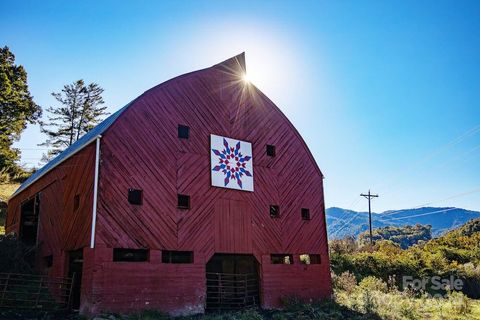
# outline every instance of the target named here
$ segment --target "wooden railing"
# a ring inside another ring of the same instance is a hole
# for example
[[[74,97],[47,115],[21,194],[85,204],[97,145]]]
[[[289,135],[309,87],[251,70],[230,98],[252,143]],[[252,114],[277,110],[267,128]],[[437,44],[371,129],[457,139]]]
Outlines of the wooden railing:
[[[216,273],[207,273],[206,285],[207,289],[207,296],[206,307],[208,311],[232,310],[259,305],[259,289],[258,276],[255,274],[238,274]]]
[[[0,273],[0,308],[21,309],[59,310],[69,309],[71,301],[73,278],[67,278],[53,277],[38,275],[10,273]]]

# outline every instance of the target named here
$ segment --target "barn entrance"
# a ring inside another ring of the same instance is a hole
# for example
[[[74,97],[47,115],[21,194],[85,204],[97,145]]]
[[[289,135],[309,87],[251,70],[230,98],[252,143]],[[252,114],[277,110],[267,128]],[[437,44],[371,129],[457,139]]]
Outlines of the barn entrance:
[[[207,311],[215,311],[241,309],[250,306],[259,305],[259,264],[253,255],[215,254],[206,265],[206,284],[207,292],[206,307]]]
[[[71,295],[71,308],[74,310],[78,310],[80,306],[81,290],[81,285],[83,265],[83,248],[68,252],[68,277],[73,278],[72,290]]]
[[[40,198],[38,193],[34,198],[29,200],[25,202],[21,205],[20,228],[20,238],[23,243],[27,246],[34,246],[37,244],[38,226],[39,222],[39,218]]]

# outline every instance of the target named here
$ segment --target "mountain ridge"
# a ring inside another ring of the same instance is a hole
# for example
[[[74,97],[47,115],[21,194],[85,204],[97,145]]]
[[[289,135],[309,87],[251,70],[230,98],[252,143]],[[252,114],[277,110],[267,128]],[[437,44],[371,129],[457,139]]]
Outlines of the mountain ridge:
[[[469,221],[476,218],[480,218],[480,212],[476,211],[453,207],[423,207],[412,209],[390,210],[379,213],[372,213],[372,222],[373,228],[378,228],[388,226],[397,226],[414,225],[419,224],[432,226],[432,236],[437,237],[452,229],[459,227]],[[357,236],[368,229],[368,212],[362,211],[357,211],[336,207],[331,207],[326,210],[327,231],[330,239],[336,239],[343,238],[347,236]]]

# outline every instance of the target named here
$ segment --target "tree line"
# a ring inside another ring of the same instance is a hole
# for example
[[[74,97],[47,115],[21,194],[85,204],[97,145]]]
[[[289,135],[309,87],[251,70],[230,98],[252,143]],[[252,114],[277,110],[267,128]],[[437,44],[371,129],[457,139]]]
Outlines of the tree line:
[[[414,226],[409,225],[403,226],[388,226],[374,229],[372,233],[372,238],[374,242],[382,240],[389,240],[398,245],[403,249],[405,249],[409,247],[422,242],[423,241],[427,241],[432,239],[432,225],[422,225],[418,224]],[[370,240],[369,232],[365,231],[359,235],[358,240],[362,245],[368,244]]]
[[[480,299],[480,293],[480,231],[480,219],[474,219],[464,225],[437,238],[427,240],[419,239],[416,244],[402,248],[403,241],[398,239],[401,231],[405,232],[405,237],[410,237],[413,229],[417,235],[427,233],[431,226],[415,226],[399,228],[393,232],[397,238],[383,239],[377,240],[372,247],[367,243],[350,238],[331,241],[329,245],[332,271],[338,276],[345,272],[352,272],[358,282],[366,277],[373,276],[386,282],[395,281],[399,288],[404,289],[404,277],[409,277],[415,279],[431,279],[436,276],[446,280],[453,277],[462,281],[461,291],[471,298]],[[424,289],[428,291],[433,289],[429,288]]]
[[[71,145],[100,122],[103,117],[107,115],[105,103],[103,96],[104,89],[96,83],[86,83],[81,79],[69,84],[64,85],[61,91],[51,93],[57,103],[44,109],[47,114],[43,114],[44,108],[35,102],[29,90],[27,79],[27,73],[24,67],[15,63],[15,56],[7,46],[6,46],[0,49],[0,179],[25,178],[31,172],[19,164],[22,151],[12,145],[20,139],[22,133],[29,124],[39,124],[41,132],[46,135],[46,140],[38,146],[47,147],[48,151],[43,154],[42,162],[48,161]]]

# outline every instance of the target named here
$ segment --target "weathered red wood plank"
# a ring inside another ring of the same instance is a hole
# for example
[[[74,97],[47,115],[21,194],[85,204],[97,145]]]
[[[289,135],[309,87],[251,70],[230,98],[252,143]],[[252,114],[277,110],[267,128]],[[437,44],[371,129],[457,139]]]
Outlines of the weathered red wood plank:
[[[331,290],[324,212],[323,177],[307,147],[296,130],[275,105],[256,88],[241,81],[238,62],[233,59],[221,65],[178,77],[149,90],[136,100],[102,136],[98,209],[95,250],[85,249],[83,308],[92,312],[96,310],[128,311],[140,308],[158,308],[172,312],[203,310],[205,295],[205,265],[215,252],[252,254],[259,260],[263,305],[277,307],[281,296],[294,294],[307,298],[327,297]],[[89,146],[87,151],[80,153],[63,167],[58,167],[10,202],[7,231],[17,228],[20,203],[54,181],[45,191],[45,206],[55,211],[54,220],[63,217],[52,225],[42,220],[42,229],[51,235],[45,246],[51,252],[77,248],[88,245],[93,185],[94,146]],[[210,133],[252,142],[255,192],[247,192],[210,187]],[[150,262],[141,263],[112,263],[112,248],[144,248],[151,248]],[[194,251],[195,263],[179,266],[161,263],[161,250]],[[294,265],[271,265],[270,253],[292,253],[296,260]],[[320,253],[323,264],[315,266],[301,266],[297,256],[303,253]],[[128,188],[143,189],[143,204],[139,206],[128,204],[127,193]],[[177,208],[177,193],[191,195],[191,208],[186,210]],[[190,139],[177,139],[178,124],[190,126]],[[269,214],[269,205],[280,205],[281,217],[273,220]],[[72,214],[73,196],[81,194],[81,211]],[[266,155],[266,144],[275,145],[277,156],[272,158]],[[311,221],[304,221],[301,217],[301,208],[310,208]]]

